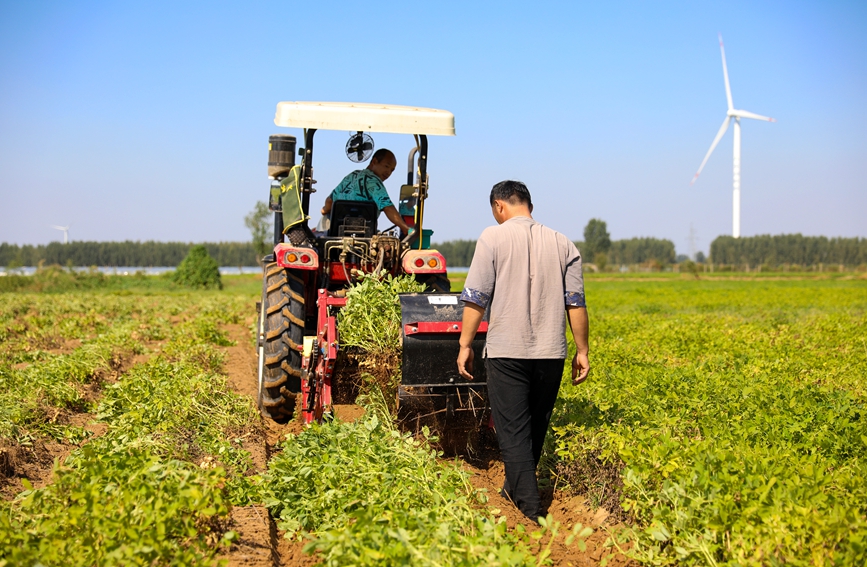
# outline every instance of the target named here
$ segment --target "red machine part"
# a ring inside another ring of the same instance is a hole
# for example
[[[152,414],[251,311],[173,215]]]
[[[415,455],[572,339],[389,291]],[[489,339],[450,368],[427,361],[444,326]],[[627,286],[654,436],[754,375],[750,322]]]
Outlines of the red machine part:
[[[446,273],[446,263],[444,257],[438,252],[434,250],[409,250],[404,255],[402,259],[402,266],[405,273],[412,274],[431,274]]]
[[[339,348],[336,320],[336,310],[346,305],[346,298],[336,296],[324,289],[319,289],[317,298],[318,318],[317,334],[310,357],[303,360],[302,365],[307,371],[302,377],[301,385],[302,393],[302,415],[304,423],[320,422],[332,404],[331,387],[333,374]]]
[[[335,282],[351,282],[351,271],[359,268],[358,264],[352,263],[348,263],[342,264],[338,262],[330,262],[326,264],[330,281]]]
[[[319,260],[317,252],[310,248],[303,248],[295,247],[287,243],[280,243],[275,246],[274,251],[276,263],[283,268],[287,268],[309,270],[317,270],[319,267]]]

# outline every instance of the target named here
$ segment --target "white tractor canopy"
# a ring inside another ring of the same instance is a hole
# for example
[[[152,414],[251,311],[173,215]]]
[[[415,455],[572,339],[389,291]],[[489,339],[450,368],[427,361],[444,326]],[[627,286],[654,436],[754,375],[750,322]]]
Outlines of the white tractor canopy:
[[[454,136],[454,114],[444,110],[416,107],[361,103],[329,102],[278,102],[274,121],[277,126],[301,128],[305,129],[376,132],[408,134]]]

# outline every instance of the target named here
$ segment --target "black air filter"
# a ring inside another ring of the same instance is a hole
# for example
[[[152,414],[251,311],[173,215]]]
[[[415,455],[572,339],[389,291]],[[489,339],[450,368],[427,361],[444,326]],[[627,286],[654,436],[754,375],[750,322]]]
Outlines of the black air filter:
[[[268,171],[269,177],[274,177],[279,174],[287,171],[295,165],[295,161],[296,137],[289,135],[270,135],[269,140]]]

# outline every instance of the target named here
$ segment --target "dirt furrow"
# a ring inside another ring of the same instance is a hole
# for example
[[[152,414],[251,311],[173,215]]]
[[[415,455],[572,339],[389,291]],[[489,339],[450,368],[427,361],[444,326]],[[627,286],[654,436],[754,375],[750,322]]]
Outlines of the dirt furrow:
[[[289,542],[277,528],[267,509],[263,505],[232,508],[231,527],[239,536],[239,540],[219,558],[227,560],[229,567],[272,566],[277,567],[315,565],[316,559],[303,553],[303,542]],[[227,356],[224,369],[229,386],[235,393],[244,396],[255,406],[257,391],[257,357],[251,338],[250,328],[241,324],[226,325],[224,329],[235,345],[225,348]],[[265,473],[268,460],[287,433],[299,433],[303,426],[296,419],[285,425],[278,424],[266,418],[262,422],[264,433],[262,438],[246,440],[243,448],[250,452],[257,473]]]
[[[49,438],[36,437],[23,444],[8,442],[0,444],[0,498],[11,500],[25,489],[21,479],[25,479],[35,488],[42,488],[51,481],[55,461],[62,463],[73,450],[103,435],[107,430],[107,424],[96,422],[94,413],[65,408],[45,407],[44,411],[48,423],[80,427],[89,433],[88,438],[79,443],[53,440]],[[111,360],[108,369],[98,369],[90,382],[77,385],[85,402],[90,406],[95,407],[102,395],[104,385],[114,383],[134,366],[147,361],[154,350],[162,344],[155,342],[147,344],[148,354],[134,355],[130,353],[121,354]],[[80,341],[69,341],[64,352],[58,350],[58,354],[66,354],[74,350],[70,345],[80,346]]]

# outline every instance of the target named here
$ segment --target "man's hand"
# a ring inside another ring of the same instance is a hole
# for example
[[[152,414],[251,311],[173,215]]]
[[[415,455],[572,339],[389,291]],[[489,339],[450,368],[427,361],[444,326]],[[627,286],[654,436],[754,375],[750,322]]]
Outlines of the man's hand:
[[[402,236],[406,236],[409,232],[409,228],[398,211],[393,205],[389,205],[389,206],[383,209],[382,211],[390,221],[400,229]]]
[[[589,359],[587,354],[582,354],[576,353],[572,362],[572,381],[573,385],[577,385],[585,381],[589,374],[590,367],[589,364]]]
[[[473,380],[472,372],[473,368],[474,352],[471,345],[467,347],[460,347],[457,363],[459,374],[463,377],[469,380]]]
[[[589,324],[586,307],[567,307],[567,316],[573,335],[576,347],[576,354],[572,362],[572,381],[575,386],[586,380],[590,368],[588,355],[589,351]]]
[[[457,360],[459,374],[466,379],[473,380],[472,372],[473,368],[474,352],[472,346],[475,336],[484,314],[485,309],[471,302],[465,302],[463,311],[461,335],[459,342],[460,348]]]

